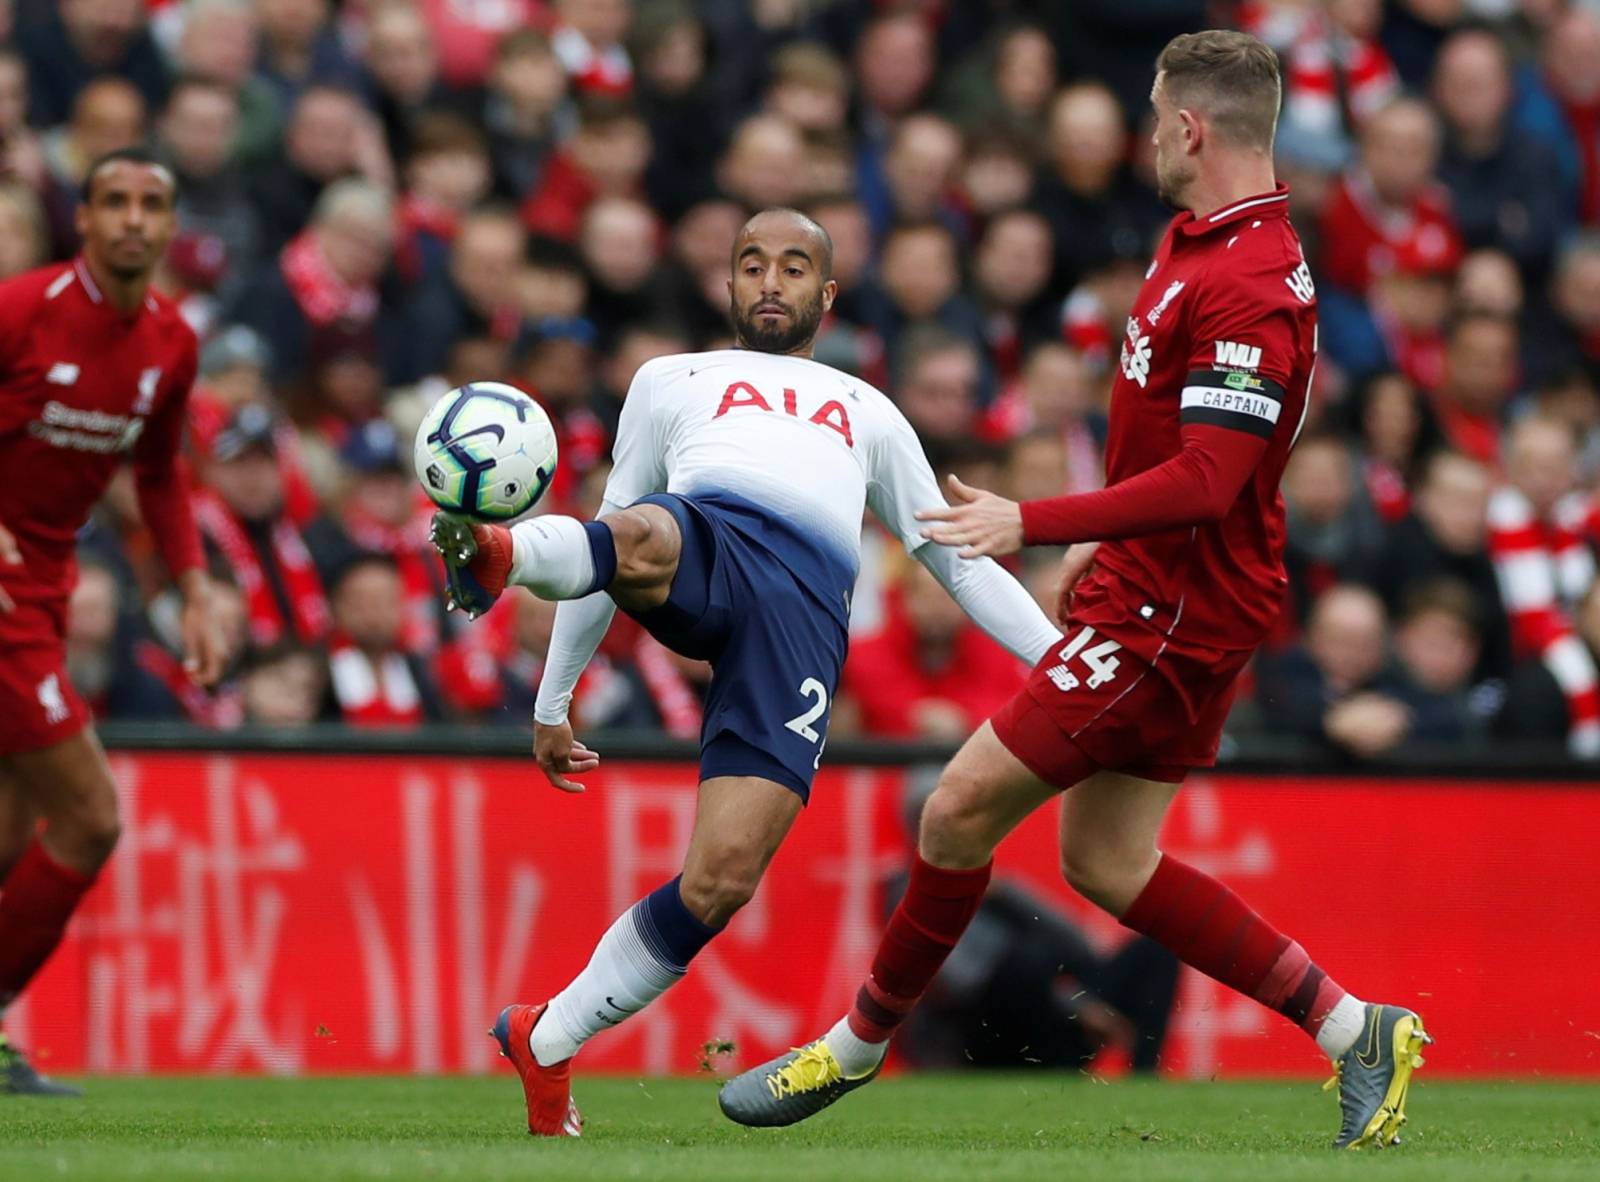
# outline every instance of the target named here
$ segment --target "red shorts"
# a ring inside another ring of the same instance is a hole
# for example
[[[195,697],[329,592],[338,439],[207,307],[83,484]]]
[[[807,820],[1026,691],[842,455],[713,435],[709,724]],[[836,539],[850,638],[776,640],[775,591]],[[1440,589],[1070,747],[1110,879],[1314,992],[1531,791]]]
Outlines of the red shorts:
[[[1135,592],[1107,577],[1075,595],[1063,643],[1051,649],[1033,670],[1024,688],[989,720],[1001,742],[1040,779],[1065,790],[1097,767],[1165,783],[1180,783],[1190,769],[1213,765],[1238,676],[1254,650],[1215,650],[1186,641],[1176,645],[1166,636],[1172,622],[1151,609],[1148,617]]]
[[[13,612],[0,612],[0,756],[37,750],[65,740],[81,732],[92,720],[92,714],[72,686],[66,670],[64,641],[66,604],[63,599],[18,602]]]

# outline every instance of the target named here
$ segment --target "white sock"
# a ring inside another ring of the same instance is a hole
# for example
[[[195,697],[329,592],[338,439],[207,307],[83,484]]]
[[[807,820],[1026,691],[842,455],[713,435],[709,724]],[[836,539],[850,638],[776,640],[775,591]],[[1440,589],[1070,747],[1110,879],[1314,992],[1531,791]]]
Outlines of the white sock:
[[[873,1043],[863,1040],[852,1031],[847,1017],[842,1019],[823,1037],[828,1048],[838,1062],[843,1073],[848,1078],[854,1078],[869,1072],[883,1059],[887,1049],[887,1041]]]
[[[1366,1024],[1366,1003],[1347,993],[1335,1005],[1324,1020],[1315,1037],[1318,1046],[1335,1061],[1347,1053],[1364,1031]]]
[[[578,598],[587,594],[595,579],[595,568],[587,533],[582,522],[569,516],[545,515],[512,526],[513,560],[509,582],[529,588],[543,600],[564,600]]]
[[[547,1066],[569,1058],[595,1033],[617,1025],[655,999],[684,975],[683,970],[669,964],[651,950],[639,927],[642,902],[619,917],[602,937],[585,969],[563,990],[555,996],[529,1036],[529,1046],[539,1064]]]

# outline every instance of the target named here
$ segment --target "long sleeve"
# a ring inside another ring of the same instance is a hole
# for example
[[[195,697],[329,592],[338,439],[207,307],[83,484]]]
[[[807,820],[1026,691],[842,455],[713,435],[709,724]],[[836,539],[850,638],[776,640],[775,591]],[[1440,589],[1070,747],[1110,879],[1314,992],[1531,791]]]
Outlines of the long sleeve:
[[[191,338],[179,370],[173,376],[173,386],[149,420],[134,455],[135,484],[140,511],[173,580],[188,571],[203,566],[202,549],[192,506],[189,482],[180,453],[190,391],[196,372],[196,348]]]
[[[583,598],[562,602],[557,609],[550,646],[536,699],[535,721],[544,725],[558,725],[567,719],[575,687],[607,631],[617,608],[607,592],[599,591]],[[647,362],[636,374],[624,401],[613,452],[613,462],[599,516],[619,511],[645,495],[665,489],[666,474],[660,448],[655,436],[652,408],[653,367]]]
[[[974,622],[993,639],[1028,664],[1035,664],[1049,647],[1062,639],[1059,632],[1023,587],[992,560],[961,560],[956,550],[932,543],[922,537],[922,524],[915,519],[916,510],[944,504],[937,481],[912,427],[896,411],[893,432],[880,442],[873,459],[867,494],[867,505],[900,540],[908,552],[930,570]]]
[[[1024,545],[1107,541],[1214,523],[1227,514],[1267,448],[1267,440],[1251,433],[1195,422],[1182,427],[1183,447],[1175,457],[1104,490],[1022,503]]]
[[[1060,633],[1021,584],[991,559],[963,560],[953,548],[928,543],[915,551],[913,556],[933,574],[967,614],[989,636],[1031,667],[1053,646],[1063,640]]]

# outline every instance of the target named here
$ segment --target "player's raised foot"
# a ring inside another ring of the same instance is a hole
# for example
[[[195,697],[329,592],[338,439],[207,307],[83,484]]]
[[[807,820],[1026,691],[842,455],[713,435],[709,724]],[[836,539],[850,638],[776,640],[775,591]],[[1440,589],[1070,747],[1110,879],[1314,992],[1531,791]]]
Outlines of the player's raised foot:
[[[728,1119],[750,1127],[780,1127],[794,1124],[825,1109],[850,1092],[872,1081],[880,1073],[882,1061],[863,1074],[848,1078],[822,1038],[738,1075],[724,1084],[719,1093],[719,1106]]]
[[[581,1136],[582,1116],[570,1094],[570,1058],[549,1066],[539,1065],[531,1050],[528,1037],[548,1007],[546,1003],[538,1006],[512,1005],[502,1010],[489,1034],[500,1044],[501,1054],[511,1062],[521,1078],[527,1107],[529,1133],[543,1136]]]
[[[513,538],[507,527],[485,523],[477,523],[439,511],[432,519],[430,540],[444,561],[447,578],[447,608],[464,610],[474,620],[488,611],[506,586],[513,562]]]
[[[82,1097],[81,1089],[55,1081],[37,1072],[21,1049],[14,1046],[4,1033],[0,1033],[0,1094],[69,1098]]]
[[[1399,1128],[1406,1122],[1405,1105],[1412,1073],[1424,1063],[1420,1050],[1431,1041],[1418,1015],[1403,1007],[1367,1004],[1363,1034],[1336,1064],[1336,1074],[1325,1087],[1338,1089],[1343,1121],[1334,1148],[1359,1149],[1369,1145],[1380,1147],[1399,1143]]]

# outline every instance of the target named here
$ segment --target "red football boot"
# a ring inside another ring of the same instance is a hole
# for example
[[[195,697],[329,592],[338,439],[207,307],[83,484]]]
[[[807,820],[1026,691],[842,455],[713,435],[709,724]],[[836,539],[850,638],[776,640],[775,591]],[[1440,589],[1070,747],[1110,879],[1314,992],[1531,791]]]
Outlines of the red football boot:
[[[502,1010],[490,1034],[500,1043],[502,1056],[510,1060],[521,1078],[528,1112],[528,1126],[531,1134],[546,1136],[581,1136],[582,1119],[570,1090],[570,1058],[549,1066],[539,1065],[528,1044],[531,1031],[547,1009],[548,1002],[537,1006],[511,1005]]]
[[[466,611],[473,620],[486,613],[505,588],[513,565],[514,543],[509,527],[485,523],[475,523],[441,512],[434,515],[430,536],[433,544],[443,557],[447,576],[447,605]]]

